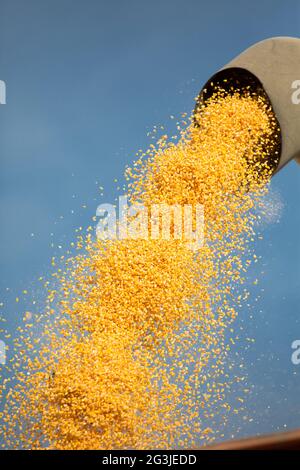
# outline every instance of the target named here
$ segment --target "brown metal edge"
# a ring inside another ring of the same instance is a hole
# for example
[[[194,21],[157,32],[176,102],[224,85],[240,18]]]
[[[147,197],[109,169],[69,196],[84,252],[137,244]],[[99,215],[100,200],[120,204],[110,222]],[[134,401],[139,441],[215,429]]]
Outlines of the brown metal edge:
[[[278,433],[270,435],[259,436],[255,437],[233,441],[224,442],[222,443],[205,447],[203,450],[300,450],[300,429],[296,430],[282,433]]]

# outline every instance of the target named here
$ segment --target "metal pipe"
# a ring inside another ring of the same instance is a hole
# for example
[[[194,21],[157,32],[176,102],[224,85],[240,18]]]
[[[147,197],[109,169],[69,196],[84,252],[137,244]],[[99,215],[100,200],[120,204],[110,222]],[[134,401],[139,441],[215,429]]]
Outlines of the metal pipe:
[[[220,85],[226,89],[248,86],[254,91],[264,94],[269,101],[276,115],[281,131],[277,147],[278,155],[274,155],[271,163],[275,174],[294,158],[300,163],[300,39],[289,37],[275,37],[258,42],[240,54],[209,79],[200,92],[197,102],[196,109],[210,97],[215,89],[216,85]]]
[[[269,435],[247,438],[225,442],[203,448],[203,450],[300,450],[300,429],[297,430]]]

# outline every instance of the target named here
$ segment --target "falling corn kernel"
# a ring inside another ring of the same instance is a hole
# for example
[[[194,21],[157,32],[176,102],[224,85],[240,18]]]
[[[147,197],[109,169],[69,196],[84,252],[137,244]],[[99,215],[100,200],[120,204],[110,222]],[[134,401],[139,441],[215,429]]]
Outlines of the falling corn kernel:
[[[2,431],[6,447],[22,449],[172,449],[207,444],[223,436],[228,413],[236,413],[228,403],[235,383],[243,383],[244,377],[231,375],[230,346],[235,344],[233,323],[248,294],[243,285],[251,262],[257,259],[252,247],[255,236],[257,213],[255,208],[269,188],[266,184],[272,173],[267,157],[274,151],[274,136],[278,131],[274,115],[263,98],[246,92],[227,93],[218,89],[189,125],[184,124],[177,139],[162,137],[145,152],[137,152],[138,159],[126,172],[127,188],[131,202],[141,201],[147,208],[153,204],[188,205],[203,204],[205,213],[205,245],[195,253],[184,239],[175,239],[173,231],[170,239],[94,240],[89,234],[78,239],[78,252],[74,257],[60,260],[66,264],[55,273],[55,287],[50,289],[43,314],[20,331],[20,335],[15,341],[15,354],[11,367],[15,385],[8,388],[3,414]],[[23,316],[26,321],[33,317],[29,311]],[[242,404],[244,400],[239,396],[235,399]]]

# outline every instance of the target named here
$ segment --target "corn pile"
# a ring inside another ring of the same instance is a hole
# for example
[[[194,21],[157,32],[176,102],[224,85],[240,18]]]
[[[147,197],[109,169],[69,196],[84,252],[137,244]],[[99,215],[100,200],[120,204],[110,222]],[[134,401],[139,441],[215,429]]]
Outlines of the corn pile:
[[[220,421],[225,425],[227,417],[242,407],[243,396],[236,397],[237,408],[231,408],[228,399],[233,382],[242,382],[245,377],[231,377],[229,360],[233,321],[249,296],[243,285],[247,270],[256,257],[251,245],[255,241],[256,208],[265,192],[272,170],[267,163],[269,154],[275,154],[274,140],[279,131],[272,111],[264,99],[246,90],[227,93],[218,89],[205,105],[201,106],[190,122],[183,121],[177,142],[162,135],[126,172],[128,192],[132,202],[141,202],[147,208],[154,204],[203,204],[205,213],[205,245],[195,252],[184,239],[151,239],[95,240],[90,231],[78,240],[78,254],[67,261],[54,275],[55,287],[49,291],[45,311],[32,320],[28,317],[15,344],[15,354],[11,363],[13,379],[2,383],[5,399],[2,417],[5,447],[32,449],[119,449],[180,448],[209,443],[221,436]]]

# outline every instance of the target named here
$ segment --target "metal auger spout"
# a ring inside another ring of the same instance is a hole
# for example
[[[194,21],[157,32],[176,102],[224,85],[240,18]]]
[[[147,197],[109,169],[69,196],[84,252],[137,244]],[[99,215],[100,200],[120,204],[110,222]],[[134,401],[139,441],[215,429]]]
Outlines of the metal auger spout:
[[[289,37],[275,37],[258,42],[240,54],[209,79],[200,92],[197,102],[196,108],[210,97],[218,85],[226,89],[249,87],[254,91],[264,94],[271,104],[281,130],[277,148],[277,154],[272,157],[271,164],[275,173],[281,169],[290,161],[294,159],[300,163],[300,39]]]

